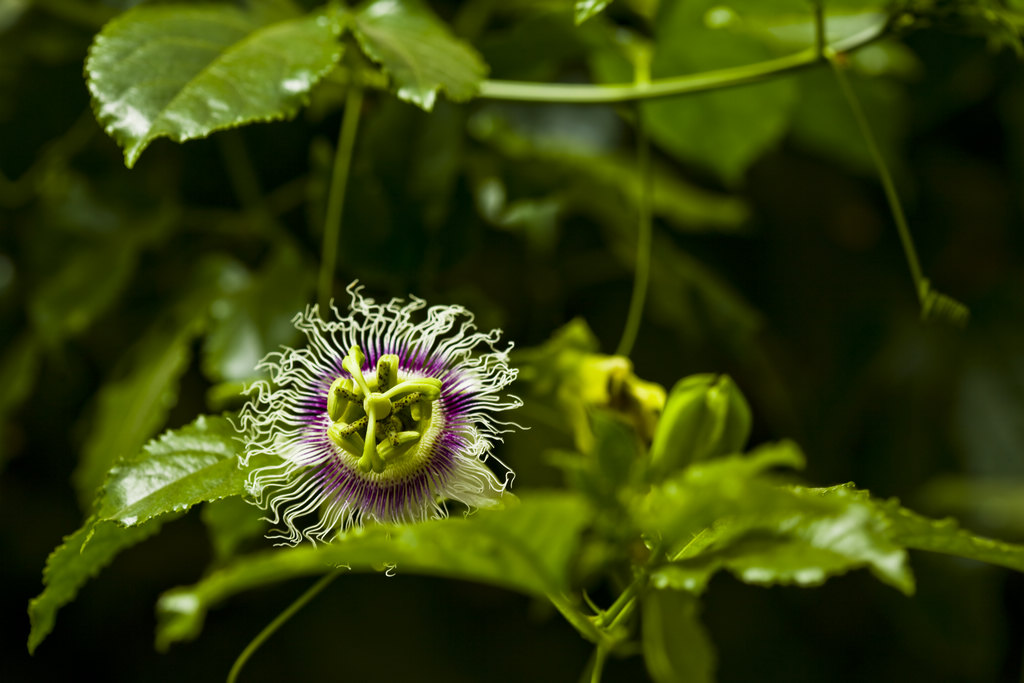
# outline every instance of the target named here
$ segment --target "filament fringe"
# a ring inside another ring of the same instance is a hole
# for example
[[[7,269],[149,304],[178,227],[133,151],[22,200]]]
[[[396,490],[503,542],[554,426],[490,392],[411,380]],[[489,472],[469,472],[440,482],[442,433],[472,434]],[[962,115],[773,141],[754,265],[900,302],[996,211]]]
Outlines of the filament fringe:
[[[445,499],[457,500],[472,508],[493,506],[515,478],[511,470],[491,453],[495,445],[520,425],[497,419],[496,414],[522,406],[520,397],[500,394],[519,374],[508,362],[513,343],[498,349],[501,330],[482,332],[475,327],[473,314],[460,306],[431,306],[418,297],[379,304],[361,295],[362,287],[354,283],[346,289],[352,298],[347,316],[330,303],[331,320],[323,319],[316,304],[296,314],[292,324],[306,335],[307,347],[270,352],[257,365],[271,376],[247,387],[248,401],[240,413],[237,426],[246,436],[246,448],[240,463],[247,466],[255,456],[267,454],[281,458],[280,463],[251,471],[246,486],[254,502],[267,512],[266,520],[281,527],[267,535],[280,544],[295,545],[303,540],[329,542],[335,534],[371,521],[389,524],[417,522],[446,516]],[[336,377],[347,375],[340,362],[355,344],[364,350],[369,368],[383,354],[396,353],[400,359],[399,371],[407,378],[434,376],[442,382],[442,396],[436,403],[434,419],[418,447],[425,457],[409,467],[397,465],[381,474],[357,471],[350,457],[327,438],[326,393]],[[487,465],[492,462],[504,475],[499,477]]]

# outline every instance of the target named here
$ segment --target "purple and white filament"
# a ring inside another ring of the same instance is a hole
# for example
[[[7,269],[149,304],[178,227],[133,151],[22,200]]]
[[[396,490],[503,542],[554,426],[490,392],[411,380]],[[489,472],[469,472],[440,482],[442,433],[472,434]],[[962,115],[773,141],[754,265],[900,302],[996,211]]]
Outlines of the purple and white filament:
[[[292,323],[307,336],[307,347],[271,353],[258,366],[269,371],[270,381],[255,382],[239,418],[247,441],[243,465],[259,454],[278,456],[282,462],[252,470],[247,482],[248,491],[274,524],[284,525],[268,536],[292,546],[304,539],[327,542],[334,534],[368,521],[394,524],[415,522],[446,516],[445,500],[455,500],[474,508],[495,506],[511,480],[513,473],[491,454],[492,446],[516,425],[498,420],[496,414],[522,405],[518,397],[501,395],[518,373],[508,365],[508,350],[496,349],[501,331],[478,332],[471,313],[459,306],[431,306],[416,297],[379,304],[361,295],[361,288],[350,286],[351,302],[346,316],[332,305],[330,320],[324,320],[315,305],[296,315]],[[327,399],[339,384],[352,388],[347,415],[362,416],[350,424],[331,419]],[[378,364],[393,363],[397,355],[397,377],[379,380]],[[500,480],[485,462],[489,460],[504,473]],[[403,436],[406,440],[399,449],[389,446]],[[360,367],[358,379],[348,370]],[[416,387],[428,387],[433,393],[418,391]],[[354,433],[361,426],[364,438]],[[338,437],[340,427],[348,436]]]

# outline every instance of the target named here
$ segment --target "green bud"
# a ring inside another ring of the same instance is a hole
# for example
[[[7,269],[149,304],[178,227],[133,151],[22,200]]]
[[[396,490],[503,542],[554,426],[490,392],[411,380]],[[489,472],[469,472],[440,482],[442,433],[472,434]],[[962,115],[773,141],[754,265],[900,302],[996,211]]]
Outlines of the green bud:
[[[749,437],[751,426],[751,412],[747,401],[728,375],[701,374],[684,378],[673,387],[655,433],[650,452],[650,469],[655,478],[661,478],[692,463],[742,451]]]

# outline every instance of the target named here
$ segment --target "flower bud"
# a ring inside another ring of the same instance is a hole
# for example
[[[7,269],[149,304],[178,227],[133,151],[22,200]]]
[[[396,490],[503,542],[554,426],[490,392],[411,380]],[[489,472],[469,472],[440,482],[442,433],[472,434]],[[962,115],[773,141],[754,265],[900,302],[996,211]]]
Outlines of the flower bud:
[[[749,436],[751,425],[751,412],[747,401],[728,375],[699,374],[684,378],[673,387],[658,425],[650,451],[650,469],[655,478],[661,478],[692,463],[741,451]]]

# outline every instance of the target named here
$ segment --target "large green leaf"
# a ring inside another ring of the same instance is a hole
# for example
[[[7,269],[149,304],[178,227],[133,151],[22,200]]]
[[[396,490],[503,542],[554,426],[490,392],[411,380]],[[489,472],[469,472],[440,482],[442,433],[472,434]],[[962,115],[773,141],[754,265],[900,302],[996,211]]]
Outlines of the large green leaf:
[[[100,571],[121,551],[156,533],[164,522],[195,504],[243,494],[248,469],[239,469],[237,456],[241,446],[235,429],[226,418],[200,416],[194,423],[177,430],[170,430],[147,444],[138,455],[122,459],[110,472],[101,493],[97,512],[49,556],[44,573],[44,591],[28,605],[32,627],[28,648],[33,651],[53,628],[57,610],[73,600],[81,586]],[[250,508],[253,519],[260,515],[255,508]],[[250,467],[260,466],[255,460]]]
[[[870,500],[845,487],[822,489],[788,487],[779,490],[773,506],[753,515],[748,512],[719,520],[699,533],[675,558],[677,562],[657,569],[652,578],[656,586],[683,589],[695,592],[702,591],[713,573],[724,568],[745,582],[762,585],[785,584],[816,587],[829,578],[858,568],[867,567],[881,580],[908,594],[913,593],[914,585],[903,546],[892,539],[887,517],[879,513]]]
[[[930,519],[900,506],[898,501],[890,500],[880,504],[889,519],[893,541],[908,548],[953,555],[997,565],[1024,572],[1024,545],[1009,543],[979,536],[961,528],[953,518],[940,520]]]
[[[97,118],[124,149],[126,166],[132,167],[143,150],[156,138],[169,137],[178,142],[203,137],[215,131],[257,121],[269,121],[293,116],[304,102],[310,89],[336,64],[341,54],[334,23],[319,13],[299,17],[291,7],[281,2],[255,2],[245,10],[228,4],[142,6],[131,9],[105,26],[95,39],[85,65]]]
[[[488,69],[477,52],[468,44],[456,38],[442,21],[421,0],[374,0],[360,9],[354,16],[354,32],[363,51],[390,75],[398,97],[429,111],[433,108],[438,90],[442,89],[455,101],[471,99]]]
[[[651,488],[649,492],[633,501],[633,515],[638,526],[652,538],[661,538],[667,550],[673,555],[692,540],[696,535],[722,518],[744,515],[755,517],[785,505],[788,496],[769,474],[770,469],[778,467],[803,467],[803,455],[793,442],[781,442],[760,447],[748,455],[728,456],[690,466],[682,472]]]
[[[353,571],[396,571],[478,581],[538,596],[566,589],[569,567],[579,535],[589,518],[588,507],[577,497],[566,494],[525,496],[520,504],[502,510],[482,511],[469,518],[454,517],[401,527],[376,526],[354,531],[334,543],[318,547],[307,546],[248,556],[215,572],[196,585],[174,589],[164,594],[158,604],[157,646],[162,649],[175,642],[199,635],[206,610],[236,593],[297,576],[320,575],[342,566]]]
[[[644,597],[642,607],[642,639],[644,658],[649,672],[656,683],[711,683],[714,679],[715,655],[712,643],[699,618],[698,612],[699,600],[694,596],[683,591],[651,590]]]
[[[57,611],[63,606],[73,601],[79,590],[88,580],[94,577],[121,551],[155,534],[162,524],[162,520],[141,526],[127,529],[110,522],[99,522],[93,517],[86,521],[80,529],[65,538],[63,543],[52,552],[48,558],[43,574],[44,589],[40,595],[30,601],[28,609],[31,625],[28,641],[29,653],[33,652],[52,630],[55,624]]]
[[[178,380],[187,368],[190,356],[190,345],[199,331],[198,324],[192,323],[176,332],[159,323],[140,342],[133,352],[133,364],[127,375],[106,385],[99,393],[96,410],[79,465],[73,477],[82,507],[86,510],[95,500],[96,491],[112,465],[121,458],[133,456],[163,424],[176,398]]]
[[[1024,572],[1024,546],[979,536],[961,528],[956,520],[952,518],[938,520],[925,517],[901,506],[898,499],[881,500],[873,499],[868,491],[855,489],[851,483],[822,489],[810,489],[823,499],[854,499],[863,504],[872,506],[874,515],[885,522],[889,538],[896,544],[906,548],[948,554],[993,564]]]
[[[200,502],[215,500],[244,493],[244,484],[248,471],[239,467],[238,457],[242,449],[235,427],[224,417],[199,416],[193,423],[180,429],[167,431],[159,438],[149,442],[137,456],[124,459],[112,468],[103,487],[103,494],[97,514],[100,519],[114,521],[127,526],[135,526],[165,513],[185,510]]]
[[[604,10],[613,0],[576,0],[574,10],[574,20],[577,25],[581,24]]]

